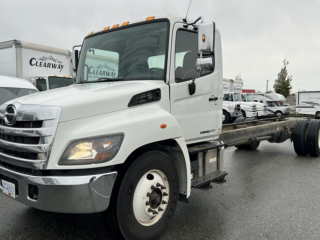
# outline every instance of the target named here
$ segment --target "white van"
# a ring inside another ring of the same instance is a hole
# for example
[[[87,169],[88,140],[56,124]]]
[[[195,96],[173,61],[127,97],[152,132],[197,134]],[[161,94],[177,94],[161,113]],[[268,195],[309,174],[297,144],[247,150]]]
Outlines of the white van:
[[[0,105],[10,100],[24,96],[29,94],[36,93],[38,92],[37,88],[32,84],[28,81],[24,79],[17,78],[6,76],[1,76],[0,74]]]

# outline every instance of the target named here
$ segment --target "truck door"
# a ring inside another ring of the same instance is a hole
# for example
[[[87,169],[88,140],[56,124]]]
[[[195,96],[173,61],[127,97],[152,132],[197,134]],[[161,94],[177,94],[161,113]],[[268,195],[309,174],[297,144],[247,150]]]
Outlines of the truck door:
[[[187,144],[204,141],[214,140],[218,138],[221,130],[222,118],[222,80],[221,67],[216,63],[214,72],[210,71],[203,72],[199,78],[199,71],[196,71],[196,61],[198,57],[198,36],[197,32],[190,29],[183,28],[182,24],[175,24],[174,31],[171,59],[171,67],[172,69],[170,77],[170,89],[171,111],[179,123]],[[190,95],[188,86],[192,81],[193,77],[195,77],[196,90],[194,94]]]

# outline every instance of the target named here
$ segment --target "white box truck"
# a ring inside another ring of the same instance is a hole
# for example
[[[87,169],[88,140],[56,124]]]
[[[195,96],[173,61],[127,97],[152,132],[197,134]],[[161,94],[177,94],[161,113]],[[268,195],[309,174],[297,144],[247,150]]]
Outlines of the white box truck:
[[[244,82],[231,79],[225,78],[223,80],[223,91],[224,95],[223,102],[223,109],[230,104],[236,105],[240,105],[242,117],[249,118],[253,117],[254,118],[258,117],[257,116],[257,108],[254,102],[246,102],[242,101],[242,94],[241,96],[243,83]],[[232,115],[229,114],[231,118]],[[233,117],[237,117],[239,116],[235,116]]]
[[[318,117],[320,117],[320,91],[305,91],[301,92],[297,92],[296,97],[296,113],[299,114],[310,115],[314,115]]]
[[[170,222],[179,200],[187,203],[192,189],[209,190],[211,183],[223,183],[227,174],[224,170],[224,148],[232,146],[253,150],[258,148],[260,141],[267,140],[273,143],[280,143],[292,137],[296,154],[320,157],[319,140],[320,120],[299,118],[287,119],[280,117],[271,118],[266,121],[258,120],[222,125],[222,103],[223,99],[222,54],[220,33],[213,22],[205,22],[200,18],[194,21],[173,15],[167,15],[128,22],[95,32],[85,37],[79,60],[73,62],[77,73],[76,84],[68,87],[39,93],[7,102],[0,106],[0,191],[9,198],[35,208],[53,212],[70,213],[87,213],[102,212],[108,229],[119,239],[158,239],[164,232]],[[102,64],[99,78],[89,73],[89,62],[94,69]],[[103,56],[103,64],[92,61],[93,50]],[[118,67],[112,67],[114,59],[118,59]],[[27,125],[21,128],[21,122]],[[176,64],[182,61],[181,67]]]
[[[18,40],[10,40],[12,41],[0,42],[0,75],[10,76],[25,79],[31,82],[37,87],[39,91],[43,91],[73,84],[71,61],[71,55],[70,51],[62,49],[31,43],[25,42]]]

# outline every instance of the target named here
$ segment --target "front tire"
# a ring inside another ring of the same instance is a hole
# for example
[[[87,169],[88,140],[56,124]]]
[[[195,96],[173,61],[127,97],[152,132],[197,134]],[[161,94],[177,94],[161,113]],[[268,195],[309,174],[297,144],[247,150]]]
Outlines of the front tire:
[[[165,153],[158,151],[151,151],[143,154],[134,161],[122,178],[118,181],[113,194],[110,205],[105,215],[107,226],[112,233],[118,238],[123,237],[126,239],[138,240],[155,239],[159,238],[164,232],[173,214],[177,204],[179,192],[179,185],[176,171],[172,161]]]
[[[282,116],[283,115],[281,111],[277,111],[276,114],[278,116]]]
[[[223,124],[225,124],[229,123],[230,119],[230,118],[229,114],[225,111],[223,111],[224,119]]]

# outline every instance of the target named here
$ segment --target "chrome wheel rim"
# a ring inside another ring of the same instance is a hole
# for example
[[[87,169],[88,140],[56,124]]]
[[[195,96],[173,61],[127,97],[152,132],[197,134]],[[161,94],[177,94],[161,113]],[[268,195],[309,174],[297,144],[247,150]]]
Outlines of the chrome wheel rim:
[[[136,219],[141,225],[146,226],[151,226],[160,220],[164,213],[167,207],[169,201],[170,195],[170,191],[169,184],[168,180],[166,176],[162,171],[158,170],[151,170],[144,174],[138,183],[136,187],[133,199],[133,209],[134,215]]]

